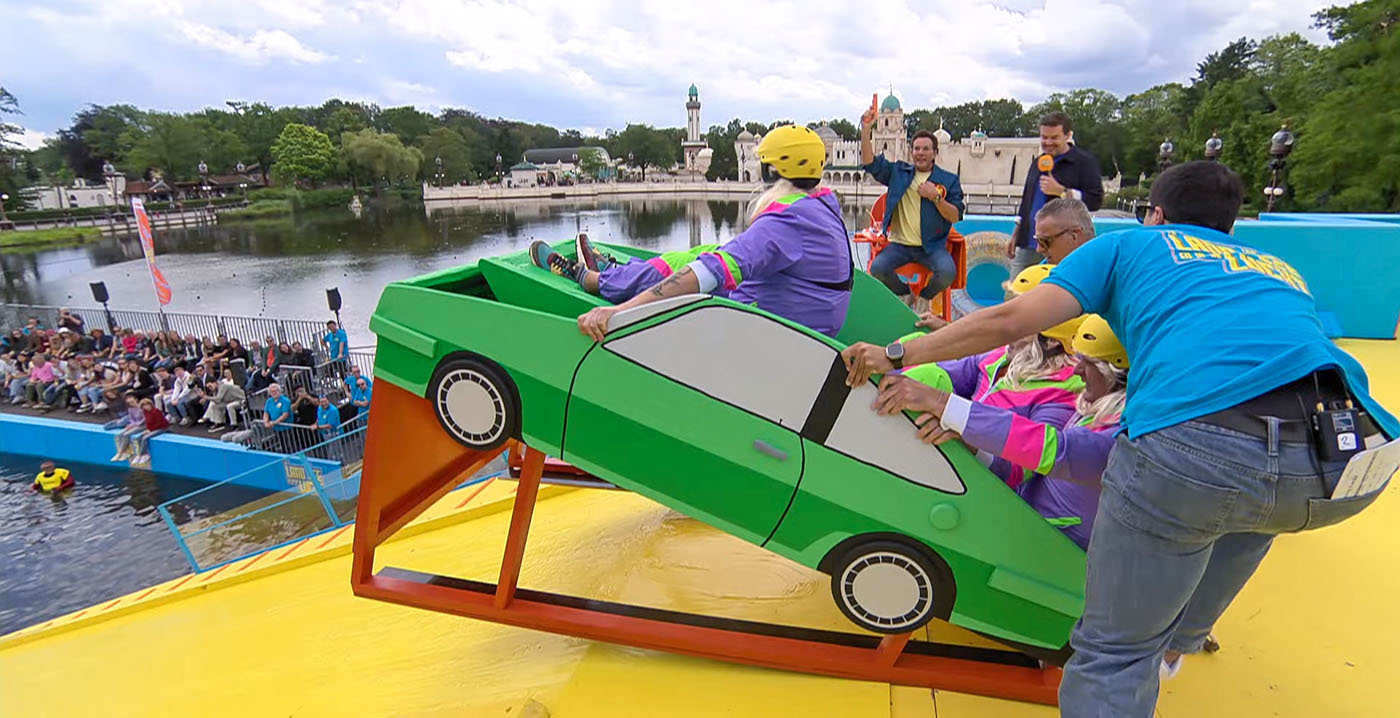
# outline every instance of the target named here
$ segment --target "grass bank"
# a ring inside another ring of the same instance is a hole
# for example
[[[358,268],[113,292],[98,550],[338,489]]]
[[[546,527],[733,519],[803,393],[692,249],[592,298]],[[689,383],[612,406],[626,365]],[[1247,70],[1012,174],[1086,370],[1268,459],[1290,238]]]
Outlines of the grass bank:
[[[80,244],[98,239],[102,235],[99,227],[59,227],[35,230],[14,230],[0,231],[0,249],[21,248],[26,249],[39,246]]]
[[[284,199],[260,199],[252,202],[248,207],[222,211],[219,215],[219,221],[250,220],[292,215],[294,210],[291,201]]]

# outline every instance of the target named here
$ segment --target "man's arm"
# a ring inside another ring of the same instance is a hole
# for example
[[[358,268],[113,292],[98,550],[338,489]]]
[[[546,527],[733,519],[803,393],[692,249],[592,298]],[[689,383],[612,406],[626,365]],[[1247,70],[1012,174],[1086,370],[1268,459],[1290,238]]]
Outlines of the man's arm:
[[[1072,294],[1059,286],[1044,283],[1009,301],[971,314],[935,332],[905,342],[903,364],[912,365],[958,358],[986,351],[1048,328],[1083,313],[1082,307]],[[886,357],[884,347],[858,342],[841,353],[848,370],[848,386],[857,387],[867,382],[871,374],[888,372],[894,368]]]

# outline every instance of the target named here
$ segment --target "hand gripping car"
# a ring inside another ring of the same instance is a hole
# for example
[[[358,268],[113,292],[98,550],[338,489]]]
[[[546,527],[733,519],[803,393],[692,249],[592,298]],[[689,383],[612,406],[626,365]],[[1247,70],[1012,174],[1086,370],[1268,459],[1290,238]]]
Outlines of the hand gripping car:
[[[911,329],[915,316],[873,277],[857,273],[847,324],[836,341],[753,307],[702,295],[671,298],[616,315],[604,341],[595,343],[578,331],[575,317],[603,302],[517,253],[392,284],[384,292],[370,325],[378,336],[374,393],[356,527],[353,587],[362,596],[593,639],[800,671],[1053,702],[1057,672],[1022,654],[1062,665],[1071,628],[1083,609],[1084,554],[955,442],[936,449],[915,440],[911,418],[872,413],[874,384],[849,390],[839,352],[849,340],[890,341]],[[817,631],[695,616],[515,588],[545,453],[830,576],[833,601],[856,626],[878,635]],[[373,548],[514,441],[527,447],[500,579],[495,585],[390,568],[373,573]],[[1018,653],[910,642],[911,633],[935,618],[970,629],[1014,648]],[[607,247],[618,256],[651,256],[638,249]]]

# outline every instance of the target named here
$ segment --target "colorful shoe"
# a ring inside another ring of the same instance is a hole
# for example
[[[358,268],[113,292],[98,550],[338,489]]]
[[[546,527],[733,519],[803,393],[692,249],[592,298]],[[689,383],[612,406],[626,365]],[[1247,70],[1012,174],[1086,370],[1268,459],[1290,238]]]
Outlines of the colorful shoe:
[[[553,251],[549,244],[540,239],[531,243],[529,252],[533,263],[540,268],[547,269],[557,275],[573,279],[578,273],[578,264]]]
[[[576,251],[579,264],[592,271],[598,272],[617,264],[617,260],[613,257],[596,250],[586,235],[581,233],[576,237]]]

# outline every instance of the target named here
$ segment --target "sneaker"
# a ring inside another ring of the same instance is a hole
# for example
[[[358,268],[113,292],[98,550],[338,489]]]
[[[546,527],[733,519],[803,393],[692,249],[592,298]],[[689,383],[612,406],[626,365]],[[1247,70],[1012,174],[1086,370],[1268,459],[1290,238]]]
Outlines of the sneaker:
[[[576,239],[577,262],[589,270],[597,272],[604,270],[616,264],[616,259],[611,256],[597,251],[585,234],[580,233]]]
[[[192,418],[186,417],[181,420],[180,425],[183,426],[190,426],[193,422]]]
[[[557,275],[572,278],[577,274],[578,268],[577,263],[564,257],[556,252],[543,240],[536,240],[531,245],[529,250],[531,258],[535,265],[548,270]]]
[[[108,409],[108,404],[101,402],[93,406],[92,410],[93,412],[102,411]]]
[[[219,424],[213,424],[207,429],[208,433],[216,433],[223,430],[223,426]]]

